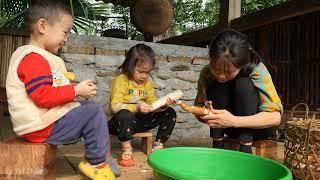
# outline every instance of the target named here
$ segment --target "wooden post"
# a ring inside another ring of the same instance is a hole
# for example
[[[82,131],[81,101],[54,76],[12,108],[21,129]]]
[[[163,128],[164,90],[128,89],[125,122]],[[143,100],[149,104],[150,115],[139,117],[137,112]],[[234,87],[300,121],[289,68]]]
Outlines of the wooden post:
[[[149,42],[153,42],[153,36],[151,34],[147,33],[143,33],[144,37],[144,41]]]
[[[219,20],[219,24],[225,27],[229,27],[228,26],[231,21],[232,20],[237,18],[241,16],[241,0],[220,0],[220,11]]]
[[[169,33],[170,27],[168,30],[161,34],[156,36],[153,36],[153,42],[156,42],[169,38]]]
[[[4,122],[5,116],[6,103],[7,101],[6,92],[5,88],[0,87],[0,143],[2,140],[2,123]]]
[[[151,34],[146,33],[142,34],[144,35],[144,40],[147,42],[156,42],[160,41],[169,37],[169,28],[167,31],[163,33],[156,36],[151,35]]]
[[[0,143],[2,140],[2,127],[1,129],[2,125],[1,124],[3,123],[4,119],[4,103],[0,101]]]

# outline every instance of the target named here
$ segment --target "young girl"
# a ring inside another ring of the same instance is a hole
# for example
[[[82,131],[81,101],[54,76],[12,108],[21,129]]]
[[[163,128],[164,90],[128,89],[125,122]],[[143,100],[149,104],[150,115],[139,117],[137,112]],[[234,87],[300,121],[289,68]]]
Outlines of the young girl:
[[[117,69],[118,75],[112,82],[110,86],[110,111],[113,117],[109,122],[109,129],[111,134],[118,135],[119,140],[121,141],[123,152],[119,160],[119,165],[127,167],[134,165],[132,154],[132,149],[130,141],[134,133],[147,131],[156,127],[159,126],[155,141],[153,146],[153,150],[161,149],[172,133],[176,120],[176,114],[173,108],[167,107],[168,106],[176,103],[175,99],[167,99],[167,106],[162,108],[156,112],[153,112],[152,104],[156,99],[155,92],[152,82],[148,80],[151,71],[155,64],[155,55],[152,49],[148,46],[144,44],[137,44],[128,51],[126,58],[121,66]]]
[[[260,138],[266,138],[272,136],[273,131],[271,127],[279,125],[282,111],[282,105],[274,86],[271,77],[260,56],[253,50],[248,41],[247,36],[239,32],[232,30],[227,30],[217,35],[212,42],[209,51],[210,63],[202,69],[198,83],[198,93],[195,101],[195,105],[202,106],[208,102],[213,104],[207,108],[212,108],[214,113],[199,118],[199,120],[207,123],[210,127],[210,135],[213,140],[213,148],[224,148],[223,140],[225,132],[230,137],[238,137],[240,144],[240,151],[250,153],[252,153],[251,147],[253,139]]]

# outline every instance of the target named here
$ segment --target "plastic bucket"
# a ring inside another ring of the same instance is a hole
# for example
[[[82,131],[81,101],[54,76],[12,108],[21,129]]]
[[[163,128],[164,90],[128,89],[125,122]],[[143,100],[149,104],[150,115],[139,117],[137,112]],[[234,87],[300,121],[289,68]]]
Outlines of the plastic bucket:
[[[179,179],[192,180],[206,180],[210,179],[225,180],[271,180],[275,179],[280,180],[292,180],[292,173],[287,167],[275,161],[254,155],[244,153],[240,152],[221,149],[189,147],[175,147],[173,148],[168,148],[155,151],[148,158],[148,164],[154,169],[154,179],[157,180]]]

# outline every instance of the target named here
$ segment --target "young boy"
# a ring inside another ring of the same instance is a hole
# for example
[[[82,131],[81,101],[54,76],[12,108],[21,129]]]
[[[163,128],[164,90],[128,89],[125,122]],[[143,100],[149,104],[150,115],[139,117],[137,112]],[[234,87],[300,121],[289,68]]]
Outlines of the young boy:
[[[30,34],[30,40],[29,44],[18,48],[12,55],[8,72],[6,83],[6,87],[10,114],[16,134],[23,137],[30,142],[42,142],[52,144],[65,144],[83,137],[85,145],[85,155],[86,161],[81,162],[79,165],[80,170],[87,176],[93,179],[106,179],[111,180],[115,179],[114,174],[106,161],[109,157],[109,135],[106,116],[102,108],[96,103],[92,101],[75,102],[75,97],[78,96],[88,98],[95,96],[97,88],[91,80],[85,80],[76,85],[72,85],[64,75],[66,68],[62,59],[51,53],[57,53],[58,49],[65,43],[73,25],[73,19],[71,11],[60,1],[50,0],[42,0],[32,4],[28,11],[26,18],[29,26]]]

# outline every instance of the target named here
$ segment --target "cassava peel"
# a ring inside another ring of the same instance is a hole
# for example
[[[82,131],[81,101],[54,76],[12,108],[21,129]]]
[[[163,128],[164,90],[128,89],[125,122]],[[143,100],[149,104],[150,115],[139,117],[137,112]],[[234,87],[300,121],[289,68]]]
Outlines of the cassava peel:
[[[192,106],[186,104],[181,102],[180,100],[178,103],[182,109],[188,112],[192,113],[197,116],[201,116],[199,117],[207,115],[214,112],[211,111],[211,110],[204,107]]]

